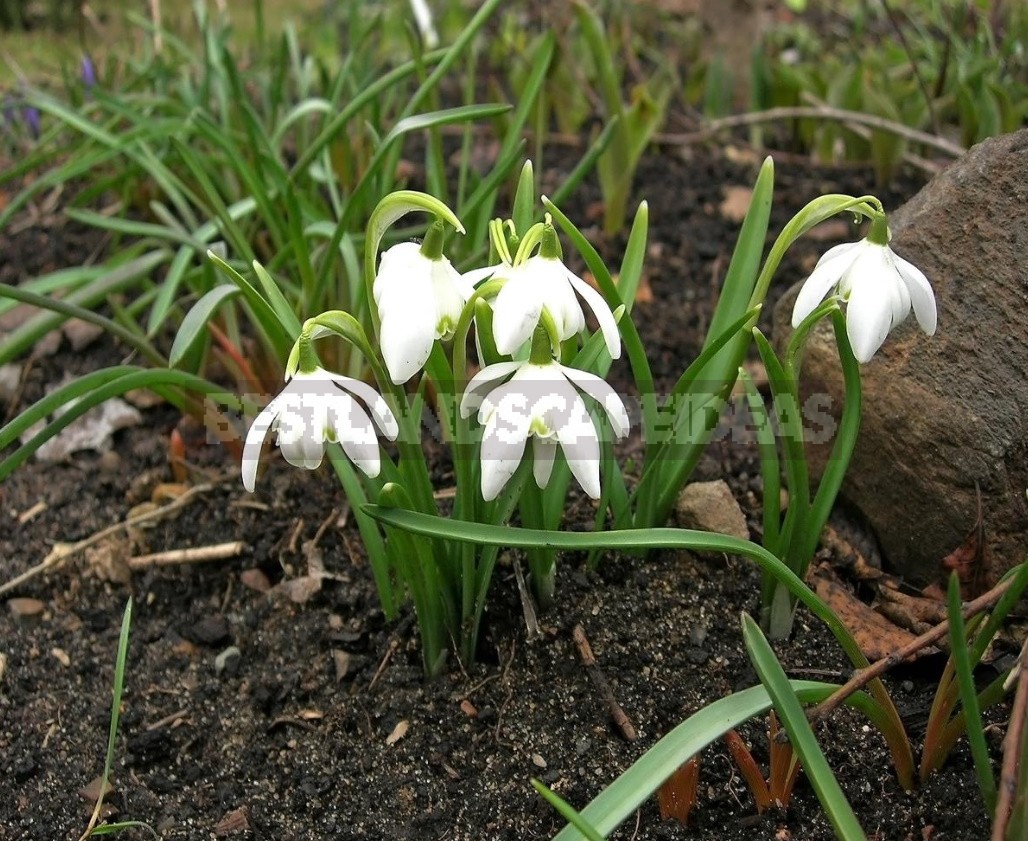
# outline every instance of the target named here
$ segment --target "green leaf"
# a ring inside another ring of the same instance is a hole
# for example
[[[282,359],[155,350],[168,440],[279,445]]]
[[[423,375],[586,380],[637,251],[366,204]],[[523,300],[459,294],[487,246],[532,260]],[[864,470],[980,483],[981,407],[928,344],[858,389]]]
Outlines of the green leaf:
[[[741,620],[744,642],[751,661],[770,697],[810,782],[840,841],[866,841],[866,837],[836,778],[822,752],[802,706],[794,683],[789,680],[759,628],[752,618],[744,613]]]
[[[301,325],[294,310],[281,291],[280,287],[267,271],[258,261],[254,260],[252,266],[261,284],[265,296],[281,322],[292,336],[299,336]]]
[[[661,739],[580,812],[581,817],[605,837],[611,833],[650,797],[678,767],[733,728],[754,717],[762,715],[771,708],[771,699],[762,685],[737,692],[716,701],[696,712]],[[791,681],[791,687],[799,698],[808,703],[820,702],[830,696],[837,686],[832,684],[807,681]],[[568,826],[554,837],[553,841],[581,841],[586,838],[573,826]],[[870,699],[858,692],[851,700],[854,707],[862,708]]]
[[[408,133],[443,125],[466,123],[493,117],[511,110],[512,106],[502,103],[496,104],[467,105],[409,116],[397,122],[382,141],[382,146],[387,146],[397,139]]]
[[[209,321],[220,306],[228,299],[240,294],[240,289],[230,284],[224,284],[216,287],[202,297],[187,313],[177,333],[169,354],[169,366],[176,367],[205,330]]]
[[[513,203],[512,219],[514,223],[515,230],[519,237],[523,236],[533,224],[535,217],[535,196],[533,167],[531,161],[526,161],[519,176]]]
[[[541,796],[563,817],[589,841],[603,841],[603,837],[596,828],[590,824],[572,807],[558,795],[538,780],[532,779],[531,784]]]
[[[947,610],[949,621],[949,636],[951,655],[966,723],[965,727],[985,810],[988,817],[993,816],[995,812],[997,793],[987,746],[968,648],[967,634],[962,609],[959,578],[955,572],[950,575],[947,593]]]

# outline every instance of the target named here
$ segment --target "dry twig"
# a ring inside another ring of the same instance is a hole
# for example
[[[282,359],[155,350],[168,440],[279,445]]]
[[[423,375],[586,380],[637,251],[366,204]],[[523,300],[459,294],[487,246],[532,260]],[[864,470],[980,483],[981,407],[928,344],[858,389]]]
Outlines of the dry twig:
[[[583,665],[586,669],[601,699],[607,708],[612,720],[620,733],[627,741],[635,741],[637,737],[637,732],[629,718],[617,701],[607,680],[597,661],[581,624],[576,624],[573,630],[573,639]]]
[[[186,506],[197,497],[215,487],[213,483],[194,486],[172,502],[159,508],[142,513],[105,528],[82,540],[71,544],[60,542],[56,543],[48,554],[41,562],[0,586],[0,597],[13,590],[39,575],[59,567],[77,554],[118,532],[146,522],[163,518]]]
[[[1028,725],[1028,640],[1027,638],[1014,668],[1018,671],[1017,687],[1003,744],[1003,755],[1000,773],[1000,782],[994,819],[991,841],[1003,841],[1011,815],[1011,809],[1018,791],[1024,789],[1023,783],[1019,788],[1018,783],[1028,771],[1024,768],[1019,768],[1019,760]]]
[[[903,646],[865,668],[857,670],[849,680],[824,701],[810,710],[809,717],[812,721],[822,721],[850,696],[890,669],[946,636],[949,626],[949,620],[940,623]],[[966,620],[992,607],[1013,583],[1013,578],[1001,582],[978,598],[965,604],[963,615]]]
[[[200,547],[170,550],[133,557],[128,560],[129,569],[136,570],[144,569],[153,566],[164,566],[197,563],[219,560],[235,557],[242,553],[247,545],[242,541],[234,541]]]

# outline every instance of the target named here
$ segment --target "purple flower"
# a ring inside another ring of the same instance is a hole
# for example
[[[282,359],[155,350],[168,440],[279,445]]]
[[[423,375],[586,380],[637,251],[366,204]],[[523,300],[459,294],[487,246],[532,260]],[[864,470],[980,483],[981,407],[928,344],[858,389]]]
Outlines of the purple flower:
[[[36,107],[29,105],[24,105],[22,111],[22,117],[33,139],[38,139],[41,133],[41,123],[40,112]]]
[[[81,66],[81,78],[84,85],[88,91],[97,85],[97,79],[95,66],[91,58],[87,55],[82,57]]]

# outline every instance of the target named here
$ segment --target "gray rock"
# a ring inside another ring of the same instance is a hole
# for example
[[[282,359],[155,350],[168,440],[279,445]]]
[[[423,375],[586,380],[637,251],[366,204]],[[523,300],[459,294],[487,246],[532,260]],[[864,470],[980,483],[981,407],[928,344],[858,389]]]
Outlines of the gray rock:
[[[1028,545],[1028,513],[1025,496],[1028,473],[1028,129],[980,143],[934,179],[890,219],[893,250],[923,270],[935,289],[939,312],[938,333],[930,339],[919,333],[913,317],[893,332],[871,362],[862,367],[864,406],[861,431],[842,495],[861,510],[877,533],[885,557],[901,575],[921,582],[937,578],[943,558],[960,545],[976,521],[976,482],[982,492],[988,562],[992,579],[1024,559]],[[804,360],[802,391],[829,395],[832,407],[841,408],[842,380],[829,327],[812,336]],[[780,348],[787,338],[796,285],[775,309],[775,338]],[[815,473],[823,467],[827,446],[815,451]]]
[[[749,532],[744,514],[733,496],[729,486],[722,480],[704,482],[695,482],[688,485],[682,490],[676,503],[675,515],[679,526],[738,537],[745,540],[749,540]]]

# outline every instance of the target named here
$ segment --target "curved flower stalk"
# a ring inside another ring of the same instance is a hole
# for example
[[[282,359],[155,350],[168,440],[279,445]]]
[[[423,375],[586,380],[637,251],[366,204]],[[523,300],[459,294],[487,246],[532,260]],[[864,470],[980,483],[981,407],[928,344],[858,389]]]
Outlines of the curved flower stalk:
[[[906,319],[912,308],[922,330],[929,336],[934,334],[937,324],[937,312],[934,294],[926,277],[917,267],[895,254],[888,245],[888,229],[884,214],[875,214],[868,237],[858,242],[835,246],[823,255],[802,287],[794,305],[792,324],[796,328],[812,313],[833,288],[848,304],[846,315],[847,333],[856,359],[862,363],[868,362],[882,345],[891,329]]]
[[[512,260],[504,247],[499,248],[503,260],[500,264],[465,275],[473,281],[488,276],[504,283],[492,303],[493,311],[492,330],[496,348],[501,354],[512,355],[530,339],[545,311],[556,326],[560,341],[567,341],[585,330],[585,315],[578,298],[582,298],[597,319],[608,351],[613,360],[621,356],[621,342],[615,317],[602,295],[586,282],[568,270],[561,260],[560,248],[554,228],[548,218],[546,223],[535,226],[522,241],[516,257]],[[537,243],[540,249],[534,256],[528,256]]]
[[[601,490],[599,473],[600,438],[580,392],[584,392],[603,407],[615,436],[622,439],[629,430],[628,413],[621,399],[611,386],[599,377],[552,361],[540,364],[535,362],[502,362],[486,367],[470,381],[461,402],[461,415],[466,418],[477,409],[479,422],[485,426],[481,447],[481,494],[487,502],[497,497],[521,463],[528,441],[532,440],[534,478],[539,488],[545,488],[551,475],[558,446],[562,449],[572,473],[589,496],[599,498]]]
[[[277,432],[277,442],[284,458],[293,466],[316,470],[322,463],[326,442],[338,442],[349,459],[370,478],[380,473],[380,453],[375,427],[389,440],[395,440],[398,433],[397,421],[383,397],[370,386],[360,381],[315,366],[305,372],[297,372],[278,395],[258,414],[246,436],[241,467],[243,486],[250,492],[254,491],[258,465],[263,443],[269,431]]]
[[[432,225],[423,243],[407,242],[394,245],[382,254],[379,269],[373,284],[373,292],[380,319],[379,341],[386,367],[394,384],[403,384],[424,367],[436,340],[449,340],[453,335],[464,305],[473,291],[472,284],[458,273],[442,254],[443,224],[438,222]]]

